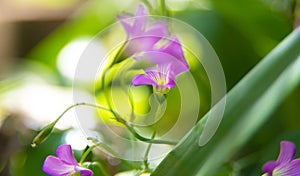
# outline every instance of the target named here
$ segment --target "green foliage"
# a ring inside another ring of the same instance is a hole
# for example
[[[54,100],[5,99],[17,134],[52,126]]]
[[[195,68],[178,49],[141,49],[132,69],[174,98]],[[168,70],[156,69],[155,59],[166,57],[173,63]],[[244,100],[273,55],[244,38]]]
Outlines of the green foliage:
[[[181,175],[185,174],[190,175],[213,175],[221,165],[230,160],[235,153],[259,128],[267,119],[270,115],[279,105],[289,93],[297,87],[300,80],[300,71],[299,73],[300,60],[299,56],[300,50],[300,28],[294,32],[275,49],[228,93],[226,98],[227,103],[225,109],[223,120],[217,131],[216,135],[212,139],[207,145],[200,147],[199,140],[205,121],[209,117],[209,113],[200,121],[180,143],[164,160],[155,171],[152,175],[174,175],[175,173]],[[212,113],[216,108],[211,109]]]
[[[191,25],[204,35],[212,45],[219,57],[225,72],[227,87],[232,90],[228,93],[225,114],[217,133],[208,144],[200,147],[198,143],[207,115],[182,139],[180,143],[163,161],[152,175],[198,175],[202,176],[217,175],[261,175],[261,166],[266,160],[276,159],[279,149],[279,140],[285,140],[298,141],[299,134],[298,130],[287,132],[291,129],[298,129],[300,120],[295,118],[299,116],[299,76],[300,30],[296,31],[284,42],[280,43],[292,30],[293,23],[288,1],[277,10],[264,1],[258,0],[229,0],[225,1],[213,0],[209,10],[190,7],[182,11],[169,13],[174,17]],[[44,68],[35,73],[44,78],[47,73],[53,74],[62,86],[70,86],[59,72],[56,64],[59,53],[67,44],[77,38],[84,37],[92,37],[116,21],[116,15],[120,13],[113,1],[107,0],[102,1],[94,0],[86,3],[86,5],[44,40],[28,55],[29,59],[42,64]],[[46,155],[53,154],[62,139],[56,134],[35,150],[27,146],[11,160],[13,175],[42,175],[41,166]],[[210,95],[207,74],[202,66],[192,65],[191,71],[197,82],[201,99],[201,105],[199,119],[208,111],[210,103]],[[177,122],[171,117],[179,115],[180,109],[178,94],[178,89],[174,89],[168,96],[168,106],[165,117],[159,123],[165,128],[159,129],[158,134],[163,134]],[[19,76],[16,80],[0,80],[0,97],[15,87],[20,86]],[[142,114],[149,111],[148,98],[136,102],[138,108],[137,112]],[[135,94],[145,94],[146,98],[153,90],[147,86],[134,89]],[[95,169],[95,175],[104,173],[97,163],[91,163],[91,168]],[[115,98],[124,99],[122,90],[117,94],[113,94]],[[97,95],[97,101],[103,103],[103,94]],[[112,113],[100,113],[101,115],[111,119]],[[129,104],[129,101],[122,101],[120,105]],[[199,4],[202,0],[196,0],[191,3]],[[148,129],[142,128],[143,132],[147,134]],[[279,42],[278,47],[268,54]],[[116,31],[110,35],[119,35]],[[179,80],[185,80],[183,75]],[[29,66],[27,70],[33,70]],[[113,69],[112,75],[116,74]],[[44,67],[50,70],[45,71]],[[190,57],[190,53],[185,53]],[[130,168],[120,168],[125,170]],[[47,72],[44,76],[43,72]]]
[[[36,148],[32,148],[29,144],[25,146],[22,150],[15,154],[11,161],[12,171],[12,175],[24,176],[33,175],[46,175],[42,170],[43,163],[46,156],[51,155],[55,155],[55,151],[57,147],[57,146],[61,144],[61,141],[62,133],[53,133],[45,143]]]

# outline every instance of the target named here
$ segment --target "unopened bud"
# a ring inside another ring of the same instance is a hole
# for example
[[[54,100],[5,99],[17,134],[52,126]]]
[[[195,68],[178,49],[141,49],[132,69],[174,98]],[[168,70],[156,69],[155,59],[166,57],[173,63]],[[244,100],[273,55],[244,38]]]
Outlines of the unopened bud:
[[[33,147],[35,147],[39,145],[47,139],[50,135],[55,125],[55,123],[50,123],[50,124],[44,127],[33,140],[33,141],[31,145]]]

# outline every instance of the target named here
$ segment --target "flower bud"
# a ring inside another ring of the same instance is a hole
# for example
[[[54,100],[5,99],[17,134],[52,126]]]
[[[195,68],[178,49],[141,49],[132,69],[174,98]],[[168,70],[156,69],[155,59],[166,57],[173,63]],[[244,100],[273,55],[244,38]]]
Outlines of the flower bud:
[[[33,140],[33,141],[31,145],[33,147],[35,147],[39,145],[47,139],[50,135],[55,125],[55,123],[50,123],[50,124],[44,127]]]

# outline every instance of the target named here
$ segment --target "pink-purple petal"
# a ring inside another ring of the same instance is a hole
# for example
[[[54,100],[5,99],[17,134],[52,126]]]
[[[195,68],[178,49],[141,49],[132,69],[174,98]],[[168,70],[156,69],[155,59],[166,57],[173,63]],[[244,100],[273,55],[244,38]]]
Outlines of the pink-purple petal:
[[[149,12],[146,6],[141,4],[138,8],[136,13],[134,17],[130,15],[124,14],[119,16],[118,18],[122,25],[126,31],[127,32],[129,41],[126,50],[126,54],[131,55],[140,52],[151,50],[153,50],[153,46],[162,38],[166,36],[169,32],[167,26],[164,22],[156,22],[148,26],[147,25],[149,17]]]
[[[166,85],[162,86],[168,89],[171,89],[175,87],[176,86],[176,82],[172,79],[169,79],[169,81]]]
[[[80,172],[81,174],[81,176],[92,176],[93,174],[93,172],[89,169],[79,166],[75,166],[75,170],[76,172]]]
[[[168,35],[169,33],[169,31],[166,23],[162,22],[157,22],[151,25],[151,26],[145,33],[146,36],[155,36],[161,38],[162,38]]]
[[[169,40],[167,44],[158,50],[161,52],[163,52],[173,56],[175,58],[182,63],[188,68],[189,67],[185,59],[183,49],[182,51],[182,46],[180,42],[176,36],[174,36],[170,39],[167,40]]]
[[[128,37],[127,45],[125,50],[125,54],[129,55],[133,55],[135,60],[143,60],[148,61],[153,65],[143,69],[146,73],[135,76],[132,82],[134,86],[141,85],[153,85],[159,90],[164,92],[172,88],[176,86],[175,80],[178,75],[189,70],[189,67],[185,59],[183,50],[180,42],[176,36],[170,37],[169,29],[166,22],[160,21],[156,21],[149,24],[150,19],[149,15],[149,11],[145,5],[140,5],[138,8],[134,17],[127,15],[122,15],[118,17],[120,21],[127,33]]]
[[[136,16],[148,16],[149,15],[149,11],[147,7],[145,6],[147,5],[141,4],[140,4],[136,12]]]
[[[147,23],[147,21],[149,14],[147,7],[144,6],[146,5],[140,5],[137,10],[135,17],[133,26],[133,30],[135,33],[139,33],[143,31],[145,31]]]
[[[263,170],[264,172],[270,174],[268,175],[272,175],[273,170],[279,165],[279,163],[275,161],[270,161],[266,163],[265,163],[263,167]]]
[[[178,58],[177,60],[174,56],[164,52],[156,51],[150,51],[152,52],[147,52],[142,55],[140,55],[133,58],[136,60],[144,60],[148,61],[153,64],[153,67],[167,64],[167,65],[171,65],[170,67],[170,71],[172,75],[176,76],[184,72],[186,72],[190,69],[189,68],[185,63],[187,62],[181,62]],[[150,70],[147,68],[145,68],[145,70]]]
[[[138,74],[140,75],[135,76],[132,81],[132,82],[134,86],[145,85],[153,85],[157,86],[157,84],[154,80],[150,78],[146,75],[144,74]]]
[[[300,174],[300,159],[296,159],[288,163],[280,165],[274,169],[273,174],[275,176],[299,176]]]
[[[121,14],[123,15],[119,15],[118,18],[120,22],[126,31],[126,32],[130,32],[132,28],[132,24],[130,23],[130,19],[132,16],[125,14]]]
[[[133,55],[137,53],[142,53],[140,52],[148,51],[152,49],[154,44],[160,40],[160,38],[153,36],[144,36],[142,37],[136,37],[128,40],[128,44],[126,49],[126,53],[129,55]]]
[[[279,156],[277,160],[277,162],[282,163],[287,163],[291,161],[292,161],[296,154],[296,147],[294,143],[287,141],[282,141],[281,144],[281,148]]]
[[[57,149],[56,153],[59,159],[68,164],[73,165],[78,165],[77,161],[75,159],[71,146],[67,144],[62,144],[64,145],[59,146]]]
[[[52,176],[61,176],[68,175],[74,171],[74,167],[73,165],[69,165],[60,160],[60,159],[53,156],[48,156],[44,162],[43,167],[43,171],[48,174]]]

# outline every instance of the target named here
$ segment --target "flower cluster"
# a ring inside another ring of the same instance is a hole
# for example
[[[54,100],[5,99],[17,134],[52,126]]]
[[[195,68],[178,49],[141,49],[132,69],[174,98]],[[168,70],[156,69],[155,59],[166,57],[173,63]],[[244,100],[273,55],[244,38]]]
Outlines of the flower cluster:
[[[267,174],[264,175],[269,176],[299,176],[300,174],[300,158],[296,159],[294,159],[294,158],[296,154],[296,147],[294,143],[286,141],[282,141],[281,144],[281,150],[278,159],[275,161],[270,161],[266,163],[263,167],[263,171]]]
[[[140,5],[135,15],[135,16],[124,14],[119,17],[120,22],[126,31],[128,36],[128,40],[125,52],[128,55],[132,55],[135,60],[149,62],[150,66],[144,69],[145,73],[137,75],[132,82],[134,86],[143,85],[152,85],[155,91],[165,94],[176,85],[176,78],[179,74],[189,71],[189,66],[185,59],[183,49],[179,39],[175,36],[170,34],[169,30],[165,22],[157,21],[153,22],[149,26],[148,22],[150,18],[148,9],[144,5]]]
[[[155,91],[166,95],[170,90],[176,86],[176,79],[178,75],[188,71],[189,70],[189,66],[185,58],[183,48],[177,36],[170,34],[167,23],[162,21],[156,21],[149,23],[150,19],[149,12],[146,6],[140,5],[137,10],[136,14],[134,15],[123,14],[119,16],[119,20],[126,32],[128,37],[125,47],[121,54],[125,55],[134,59],[138,62],[140,61],[148,64],[146,68],[143,68],[144,72],[143,74],[138,74],[133,78],[132,83],[134,86],[145,85],[152,85]],[[44,160],[43,171],[48,174],[54,176],[69,176],[73,175],[92,176],[93,172],[86,168],[76,161],[70,145],[65,144],[58,147],[57,152],[56,150],[57,157],[53,156],[49,156]],[[58,119],[54,123],[49,125],[49,127],[45,128],[42,133],[35,138],[34,142],[34,146],[38,145],[46,139],[52,131],[52,130]]]

